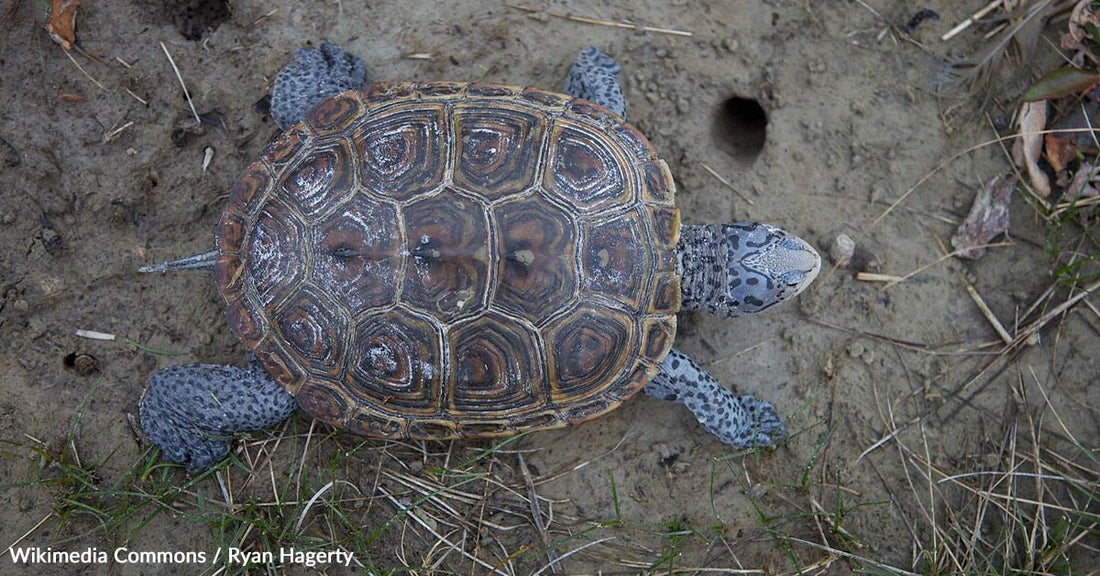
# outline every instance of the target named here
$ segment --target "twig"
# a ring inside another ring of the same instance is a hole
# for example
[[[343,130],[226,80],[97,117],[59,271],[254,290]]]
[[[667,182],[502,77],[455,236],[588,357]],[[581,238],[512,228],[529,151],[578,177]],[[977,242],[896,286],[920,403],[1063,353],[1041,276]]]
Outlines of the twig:
[[[102,140],[103,145],[111,141],[121,133],[133,125],[135,121],[130,121],[120,127],[116,128],[105,134]]]
[[[190,94],[187,88],[176,64],[164,42],[162,40],[160,44],[182,88],[191,111],[197,123],[201,124],[201,120],[195,108]]]
[[[972,285],[967,282],[966,287],[967,292],[991,325],[1005,344],[1011,344],[1013,340],[1012,336],[1007,331],[984,301],[980,295]]]
[[[700,165],[710,174],[735,193],[751,206],[755,206],[754,202],[735,187],[726,179],[715,171],[704,162]]]
[[[74,58],[69,51],[65,51],[66,55],[70,60],[78,69],[81,72],[89,79],[98,87],[102,90],[106,92],[106,88],[97,80],[88,73],[84,69]]]
[[[535,13],[542,12],[549,16],[576,22],[611,27],[628,29],[686,37],[693,37],[692,32],[663,28],[653,27],[630,23],[602,20],[578,16],[572,14],[526,6],[513,4],[505,4],[511,8],[531,13]]]
[[[985,16],[1001,5],[1003,0],[993,0],[993,1],[950,30],[941,37],[941,41],[947,41],[956,35],[960,33],[972,25],[977,20]]]

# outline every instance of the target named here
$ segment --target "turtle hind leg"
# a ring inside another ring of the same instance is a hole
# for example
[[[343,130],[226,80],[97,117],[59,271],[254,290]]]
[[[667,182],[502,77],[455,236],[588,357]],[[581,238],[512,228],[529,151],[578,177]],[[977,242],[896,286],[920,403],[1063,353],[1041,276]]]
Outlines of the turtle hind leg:
[[[673,348],[661,364],[659,372],[644,388],[647,395],[660,399],[680,402],[690,409],[704,428],[722,442],[739,449],[769,446],[787,435],[786,429],[774,407],[769,403],[750,396],[736,395],[720,385],[709,373],[684,354]]]
[[[349,90],[362,88],[366,82],[365,66],[361,59],[345,51],[334,43],[322,41],[320,48],[303,47],[296,51],[292,61],[277,73],[272,90],[271,109],[272,117],[281,130],[286,130],[303,119],[308,111],[321,100]]]
[[[591,46],[582,50],[570,69],[564,82],[563,91],[572,96],[585,99],[605,107],[626,118],[626,104],[623,90],[618,77],[620,66],[613,58],[601,53],[597,47]]]
[[[821,258],[809,243],[774,226],[757,222],[682,226],[677,251],[681,273],[682,309],[696,310],[727,317],[732,317],[759,312],[796,296],[812,283],[820,270]]]
[[[198,364],[167,367],[152,374],[139,406],[140,423],[147,438],[159,447],[167,460],[183,464],[192,472],[206,469],[228,454],[230,436],[236,433],[271,426],[289,417],[297,407],[297,401],[255,364],[247,368]]]

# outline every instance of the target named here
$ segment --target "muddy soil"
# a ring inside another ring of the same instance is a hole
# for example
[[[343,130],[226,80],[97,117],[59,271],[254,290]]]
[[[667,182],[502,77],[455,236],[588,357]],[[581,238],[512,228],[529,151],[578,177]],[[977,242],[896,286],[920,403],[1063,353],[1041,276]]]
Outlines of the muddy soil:
[[[942,19],[922,23],[908,40],[897,32],[915,9],[903,2],[550,2],[537,7],[602,20],[629,20],[664,30],[607,27],[485,0],[458,3],[211,1],[171,2],[87,2],[80,8],[75,63],[37,26],[32,9],[20,1],[2,22],[0,66],[0,371],[0,544],[74,550],[214,550],[258,535],[223,532],[181,514],[161,514],[140,530],[119,528],[62,504],[73,484],[59,463],[82,466],[102,490],[130,490],[124,479],[145,453],[130,423],[147,377],[158,368],[180,362],[244,363],[244,351],[226,327],[210,275],[138,275],[140,265],[207,250],[231,184],[277,130],[262,108],[274,75],[298,46],[331,38],[366,61],[371,79],[481,80],[557,88],[580,48],[596,44],[621,62],[630,118],[650,138],[675,175],[685,223],[759,219],[791,229],[826,252],[839,233],[857,241],[854,264],[828,268],[799,300],[758,316],[730,320],[686,314],[676,343],[730,387],[771,400],[785,416],[794,436],[777,450],[741,458],[703,432],[685,409],[640,396],[604,418],[569,429],[531,434],[498,455],[501,476],[518,495],[528,492],[516,455],[522,452],[539,495],[555,515],[545,535],[519,510],[475,535],[443,534],[485,564],[437,550],[438,536],[382,498],[362,517],[349,507],[349,525],[381,533],[360,555],[378,569],[427,566],[466,573],[533,573],[548,563],[543,546],[552,541],[558,555],[600,541],[560,561],[566,573],[631,573],[674,557],[676,567],[789,570],[824,556],[820,549],[798,542],[859,542],[859,556],[908,570],[917,566],[915,541],[929,547],[929,517],[946,503],[929,503],[896,444],[911,446],[938,474],[979,469],[996,462],[1005,423],[1040,426],[1054,443],[1070,434],[1095,447],[1100,366],[1100,317],[1077,305],[1042,331],[1038,342],[970,382],[994,356],[999,338],[965,290],[969,282],[1010,329],[1016,317],[1055,282],[1047,226],[1019,193],[1012,204],[1011,246],[994,248],[978,263],[946,259],[891,287],[855,279],[858,270],[903,275],[936,261],[979,187],[1009,167],[999,145],[955,155],[994,136],[972,100],[937,96],[942,57],[981,36],[974,31],[946,44],[938,37],[985,2],[929,2]],[[13,564],[7,552],[0,561],[2,574],[85,574],[214,573],[214,565]],[[388,466],[417,477],[429,468],[385,461],[386,449],[367,444],[360,461],[340,463],[341,474],[357,483]],[[280,484],[319,460],[300,457],[311,422],[300,415],[290,426]],[[467,459],[493,442],[428,444],[421,451]],[[806,515],[843,510],[843,538]],[[116,334],[147,348],[78,337],[78,328]],[[220,502],[222,490],[210,476],[188,490]],[[191,98],[187,99],[161,45],[171,53]],[[331,526],[314,522],[306,532],[325,539]],[[189,477],[176,469],[165,480],[178,487]],[[856,564],[840,560],[829,571],[855,571]],[[277,573],[307,573],[306,567],[290,563]],[[897,438],[873,450],[874,443],[897,429]],[[338,436],[335,446],[364,446]],[[1080,551],[1074,562],[1096,562]]]

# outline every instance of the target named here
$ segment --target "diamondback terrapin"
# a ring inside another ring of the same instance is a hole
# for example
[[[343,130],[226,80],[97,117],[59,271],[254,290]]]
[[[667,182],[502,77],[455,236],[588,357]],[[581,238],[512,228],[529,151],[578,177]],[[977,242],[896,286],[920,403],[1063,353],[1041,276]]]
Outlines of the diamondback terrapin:
[[[730,392],[685,355],[671,349],[679,309],[697,309],[729,317],[760,311],[800,293],[816,276],[821,261],[810,244],[761,222],[681,227],[670,172],[643,135],[627,122],[616,62],[592,47],[583,51],[570,72],[564,94],[510,85],[444,82],[366,84],[361,60],[326,42],[319,49],[303,48],[275,80],[272,113],[282,130],[234,186],[216,233],[216,250],[141,270],[212,268],[230,327],[254,357],[248,368],[207,365],[170,366],[153,374],[140,404],[141,427],[168,459],[201,470],[226,455],[231,434],[275,424],[300,407],[315,418],[357,434],[388,438],[440,439],[497,436],[578,423],[608,412],[638,391],[685,404],[717,439],[737,447],[769,445],[786,432],[771,404]]]

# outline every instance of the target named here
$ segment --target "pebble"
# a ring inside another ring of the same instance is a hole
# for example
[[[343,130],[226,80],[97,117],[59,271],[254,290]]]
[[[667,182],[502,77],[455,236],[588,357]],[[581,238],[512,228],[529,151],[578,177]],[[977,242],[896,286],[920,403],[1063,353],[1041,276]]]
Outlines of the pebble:
[[[855,251],[855,241],[849,236],[843,233],[836,236],[829,250],[830,260],[838,267],[845,267],[851,260]]]

